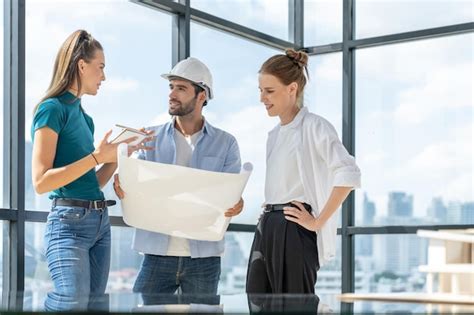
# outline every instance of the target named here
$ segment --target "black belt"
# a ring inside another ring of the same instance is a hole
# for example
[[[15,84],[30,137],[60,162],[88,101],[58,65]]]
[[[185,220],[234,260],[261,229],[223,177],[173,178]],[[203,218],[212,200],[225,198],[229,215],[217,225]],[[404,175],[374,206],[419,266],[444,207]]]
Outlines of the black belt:
[[[97,210],[103,209],[107,207],[112,206],[116,204],[116,201],[112,200],[86,200],[74,199],[56,198],[58,199],[53,199],[52,205],[53,207],[58,206],[63,206],[78,207],[90,209],[99,209]]]
[[[284,204],[267,204],[265,205],[264,212],[281,211],[283,211],[285,207],[294,207],[299,208],[294,204],[290,203],[286,203]],[[308,212],[311,212],[311,207],[309,204],[303,203],[303,205]]]

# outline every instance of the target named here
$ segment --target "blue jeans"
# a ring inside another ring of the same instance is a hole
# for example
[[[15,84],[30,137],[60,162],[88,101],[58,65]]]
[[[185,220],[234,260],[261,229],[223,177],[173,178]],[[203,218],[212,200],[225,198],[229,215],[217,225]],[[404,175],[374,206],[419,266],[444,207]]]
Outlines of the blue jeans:
[[[183,294],[203,294],[216,295],[220,274],[220,257],[193,258],[189,257],[163,256],[145,254],[139,274],[134,285],[133,291],[141,293],[146,305],[146,295],[161,294],[174,294],[179,287]]]
[[[46,258],[51,277],[54,284],[54,292],[49,293],[45,303],[45,310],[86,310],[91,307],[90,302],[103,295],[106,288],[110,264],[111,238],[110,224],[107,209],[101,210],[93,210],[85,208],[75,207],[57,206],[52,208],[48,217],[45,235]]]

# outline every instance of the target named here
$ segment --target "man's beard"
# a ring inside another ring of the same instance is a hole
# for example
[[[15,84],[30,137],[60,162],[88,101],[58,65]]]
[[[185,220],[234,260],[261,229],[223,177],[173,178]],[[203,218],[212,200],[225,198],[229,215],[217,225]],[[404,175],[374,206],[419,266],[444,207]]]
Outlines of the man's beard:
[[[194,111],[195,107],[196,107],[197,97],[195,97],[186,103],[179,103],[181,104],[177,107],[172,109],[171,107],[169,110],[169,114],[175,116],[184,116]]]

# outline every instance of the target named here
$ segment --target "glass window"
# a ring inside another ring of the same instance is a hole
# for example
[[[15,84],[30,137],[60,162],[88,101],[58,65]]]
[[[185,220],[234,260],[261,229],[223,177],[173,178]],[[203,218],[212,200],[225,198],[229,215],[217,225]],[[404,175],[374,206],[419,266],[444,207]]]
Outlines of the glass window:
[[[168,90],[167,83],[159,75],[171,69],[171,16],[124,0],[84,2],[76,0],[67,2],[42,0],[33,1],[26,1],[26,159],[26,209],[47,210],[50,204],[46,194],[39,196],[34,193],[31,182],[31,142],[30,131],[34,107],[47,89],[52,73],[55,56],[61,45],[68,35],[80,27],[90,32],[103,45],[106,61],[106,80],[102,85],[97,96],[83,96],[82,104],[86,112],[93,117],[95,125],[95,137],[96,145],[116,123],[138,128],[155,124],[161,122],[163,115],[167,116],[167,98]],[[110,184],[103,189],[107,199],[116,199]],[[120,213],[120,206],[110,208],[112,214]],[[44,34],[49,34],[47,41]]]
[[[230,21],[285,40],[288,40],[288,0],[199,0],[191,0],[191,7]]]
[[[253,239],[255,233],[237,232],[227,232],[225,235],[225,251],[221,261],[221,271],[220,280],[218,288],[218,294],[232,294],[245,293],[246,279],[247,274],[248,260]]]
[[[280,52],[204,27],[198,24],[191,23],[191,55],[200,59],[209,67],[213,76],[215,99],[211,100],[203,112],[210,123],[234,135],[238,141],[242,162],[250,161],[254,166],[253,172],[245,189],[244,193],[245,207],[243,212],[232,219],[232,223],[239,223],[256,224],[257,219],[261,212],[261,206],[264,201],[265,157],[267,132],[273,128],[278,122],[277,118],[269,118],[263,106],[259,101],[258,78],[257,74],[262,63],[271,56]],[[208,47],[213,47],[212,51]]]
[[[342,140],[342,53],[333,53],[314,56],[310,56],[308,65],[309,75],[309,81],[305,88],[305,96],[304,103],[310,111],[325,118],[335,127],[340,139]],[[341,224],[341,211],[339,210],[334,214],[339,216],[339,227]]]
[[[383,294],[406,292],[413,292],[428,293],[430,285],[427,272],[420,272],[419,266],[430,266],[429,239],[407,234],[392,234],[390,235],[356,235],[355,242],[355,264],[356,272],[355,293],[362,293],[372,292]],[[401,303],[380,303],[362,302],[354,304],[357,312],[374,314],[386,312],[390,309],[390,314],[404,314],[425,313],[432,305]],[[439,304],[433,312],[438,313],[466,312],[472,314],[472,307],[457,305]],[[451,286],[451,274],[438,275],[433,273],[431,281],[433,292],[439,292],[440,285]],[[457,282],[460,295],[466,295],[472,287],[472,278],[461,275],[465,279]],[[439,266],[443,264],[443,259],[441,243],[437,240],[433,254],[435,265]],[[456,257],[452,255],[451,259],[459,259],[462,255]]]
[[[304,38],[305,46],[310,46],[323,45],[342,41],[342,29],[343,19],[342,0],[308,0],[304,2]]]
[[[110,309],[128,309],[132,305],[138,305],[140,297],[140,294],[128,294],[118,295],[118,293],[128,293],[132,292],[133,286],[139,271],[143,258],[143,256],[131,248],[132,241],[134,232],[134,228],[124,227],[112,227],[111,230],[112,234],[111,245],[111,263],[106,292],[111,293],[110,298]]]
[[[336,254],[334,259],[323,265],[317,273],[317,280],[315,288],[315,292],[318,296],[323,295],[333,296],[329,298],[335,299],[334,294],[339,294],[341,291],[341,266],[342,262],[341,249],[341,237],[339,234],[336,239]],[[356,275],[357,278],[357,272]]]
[[[308,65],[309,75],[309,80],[305,88],[305,98],[304,103],[309,109],[312,112],[322,116],[330,122],[335,128],[342,141],[342,53],[332,53],[313,56],[310,56]]]
[[[46,225],[45,223],[41,223],[25,222],[25,291],[31,291],[32,296],[31,298],[33,305],[39,305],[44,302],[45,294],[53,289],[53,284],[50,277],[45,255],[44,242],[44,233]]]
[[[355,242],[356,266],[356,284],[355,288],[356,292],[426,292],[426,274],[419,272],[418,266],[427,264],[427,252],[428,240],[425,238],[421,238],[416,235],[404,234],[390,235],[356,235]],[[360,276],[360,281],[357,280],[358,272]]]
[[[371,0],[357,0],[355,3],[356,38],[363,38],[418,30],[428,28],[439,27],[454,24],[466,23],[474,21],[474,2],[467,0],[437,0],[439,1],[421,0],[377,1]]]
[[[363,174],[363,188],[356,191],[356,222],[363,225],[397,225],[474,223],[473,196],[473,156],[474,106],[472,88],[474,81],[472,74],[474,50],[474,34],[466,34],[435,39],[357,50],[356,61],[356,155]]]

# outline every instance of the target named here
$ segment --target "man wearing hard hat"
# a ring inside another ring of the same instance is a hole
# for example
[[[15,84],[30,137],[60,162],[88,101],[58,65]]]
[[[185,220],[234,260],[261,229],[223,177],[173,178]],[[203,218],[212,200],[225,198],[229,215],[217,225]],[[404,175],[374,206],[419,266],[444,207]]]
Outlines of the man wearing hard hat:
[[[234,137],[228,133],[212,126],[202,115],[202,110],[213,97],[212,76],[207,66],[197,59],[190,57],[178,63],[170,72],[161,76],[169,81],[169,114],[173,116],[171,122],[146,129],[154,133],[155,137],[148,145],[155,149],[142,152],[139,158],[146,160],[178,165],[218,172],[237,173],[242,169],[238,145]],[[224,250],[224,241],[202,241],[186,239],[137,229],[133,242],[134,249],[145,254],[144,259],[133,290],[142,294],[145,303],[155,294],[173,294],[179,287],[184,294],[216,294],[220,273],[221,256]],[[224,214],[229,217],[239,214],[243,207],[243,199]],[[117,176],[113,186],[119,198],[123,198],[124,194],[120,187],[119,180]]]

